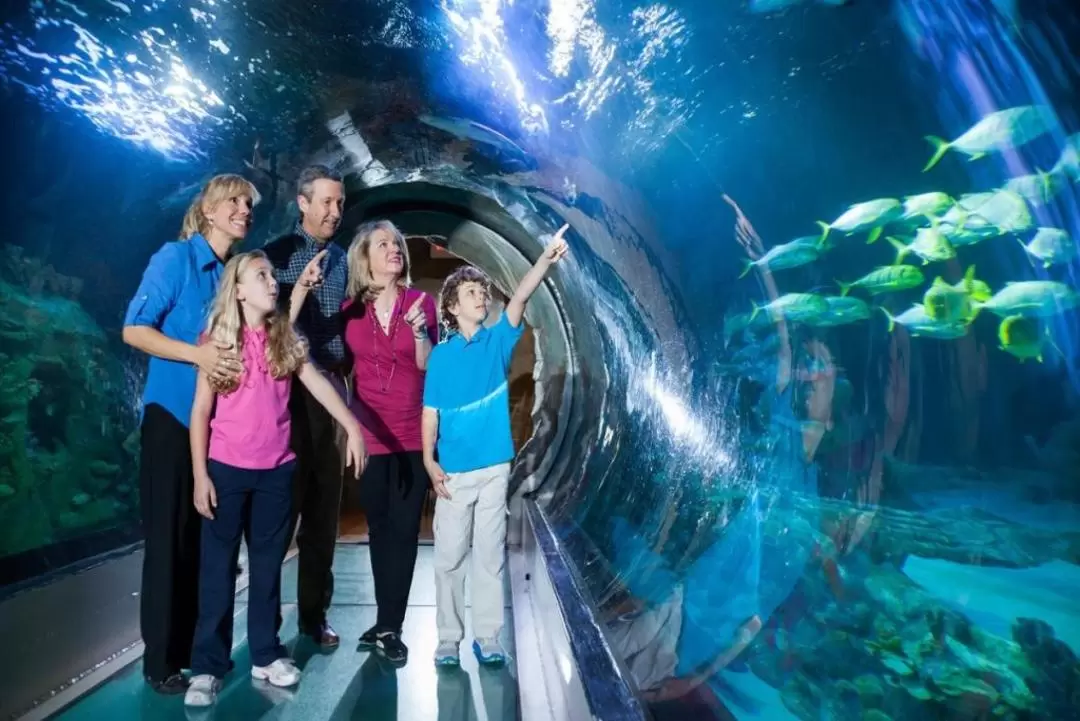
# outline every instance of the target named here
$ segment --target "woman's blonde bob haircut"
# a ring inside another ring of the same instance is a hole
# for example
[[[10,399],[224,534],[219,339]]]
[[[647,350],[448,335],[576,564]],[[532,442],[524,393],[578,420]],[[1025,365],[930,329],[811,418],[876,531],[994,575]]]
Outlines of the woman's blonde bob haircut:
[[[242,351],[244,321],[242,308],[238,296],[238,286],[240,279],[253,261],[257,259],[268,260],[266,255],[261,249],[234,255],[224,267],[208,320],[206,332],[202,342],[221,342]],[[266,359],[271,376],[276,379],[281,379],[299,370],[308,357],[308,347],[304,339],[297,334],[286,313],[275,311],[266,318]],[[223,383],[210,379],[211,388],[218,394],[228,394],[240,387],[241,377]],[[257,369],[245,368],[243,374],[249,373]]]
[[[383,288],[375,285],[370,270],[370,250],[374,235],[379,229],[387,232],[398,246],[402,254],[402,270],[397,280],[397,285],[401,288],[411,287],[411,263],[405,238],[398,228],[390,220],[378,220],[365,223],[359,227],[347,252],[348,274],[347,294],[349,298],[358,299],[362,302],[373,302]]]
[[[184,217],[179,238],[186,241],[196,234],[208,237],[210,230],[209,217],[216,209],[220,203],[237,196],[249,196],[252,200],[252,208],[260,202],[261,197],[254,185],[242,176],[234,174],[220,174],[210,179],[192,201]]]

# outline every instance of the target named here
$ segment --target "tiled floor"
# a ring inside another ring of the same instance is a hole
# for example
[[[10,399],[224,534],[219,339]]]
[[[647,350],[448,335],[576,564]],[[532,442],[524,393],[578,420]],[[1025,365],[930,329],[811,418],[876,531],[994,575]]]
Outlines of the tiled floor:
[[[469,650],[470,619],[466,619],[466,641],[463,645],[460,670],[436,670],[431,660],[436,642],[431,546],[421,546],[403,635],[411,657],[405,667],[396,670],[371,653],[356,651],[356,638],[374,622],[376,616],[367,545],[339,545],[335,561],[335,594],[328,618],[343,639],[338,650],[322,654],[308,639],[297,640],[295,599],[296,577],[295,557],[283,569],[284,642],[305,674],[299,686],[284,692],[249,677],[250,661],[246,639],[246,592],[238,596],[233,659],[236,663],[213,711],[191,711],[184,708],[182,697],[162,697],[149,690],[141,680],[141,662],[132,665],[56,718],[68,721],[138,719],[149,721],[188,719],[223,721],[263,719],[309,721],[382,721],[500,721],[519,718],[516,673],[513,663],[501,668],[480,668]],[[502,643],[513,653],[511,612],[508,604]]]

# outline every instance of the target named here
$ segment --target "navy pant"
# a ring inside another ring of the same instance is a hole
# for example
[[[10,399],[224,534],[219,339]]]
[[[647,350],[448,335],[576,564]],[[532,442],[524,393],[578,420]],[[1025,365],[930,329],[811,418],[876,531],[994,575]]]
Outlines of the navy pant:
[[[217,503],[213,520],[203,519],[201,536],[199,612],[195,633],[191,668],[193,675],[209,674],[221,679],[229,670],[232,645],[236,568],[241,538],[246,533],[248,545],[248,638],[253,666],[265,666],[287,655],[277,636],[277,618],[280,608],[281,565],[286,549],[292,509],[292,485],[295,461],[267,470],[251,470],[238,468],[210,460],[207,468],[216,490]]]

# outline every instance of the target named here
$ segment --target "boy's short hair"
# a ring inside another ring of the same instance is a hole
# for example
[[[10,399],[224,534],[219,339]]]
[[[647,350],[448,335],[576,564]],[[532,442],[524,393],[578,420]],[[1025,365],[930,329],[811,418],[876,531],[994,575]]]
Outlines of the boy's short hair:
[[[463,265],[452,272],[444,281],[439,293],[439,301],[438,305],[440,320],[448,332],[458,331],[457,317],[450,313],[450,308],[458,299],[458,292],[461,285],[471,282],[480,284],[490,296],[491,290],[491,282],[487,275],[475,267],[468,265]]]

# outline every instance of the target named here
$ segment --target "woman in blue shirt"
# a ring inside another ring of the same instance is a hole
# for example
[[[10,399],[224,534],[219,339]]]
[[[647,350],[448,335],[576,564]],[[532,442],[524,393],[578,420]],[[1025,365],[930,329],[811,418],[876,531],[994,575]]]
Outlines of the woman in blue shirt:
[[[224,265],[233,248],[247,236],[258,195],[252,183],[237,175],[220,175],[211,179],[193,200],[183,220],[179,240],[165,243],[151,258],[124,318],[123,341],[150,356],[141,423],[140,502],[145,543],[141,595],[141,633],[145,644],[144,677],[155,691],[167,694],[184,693],[187,683],[180,670],[188,667],[197,612],[200,518],[193,505],[194,483],[188,430],[198,368],[218,379],[237,375],[242,368],[237,349],[213,343],[197,344]]]

